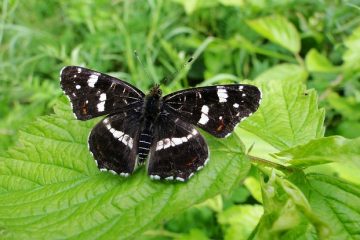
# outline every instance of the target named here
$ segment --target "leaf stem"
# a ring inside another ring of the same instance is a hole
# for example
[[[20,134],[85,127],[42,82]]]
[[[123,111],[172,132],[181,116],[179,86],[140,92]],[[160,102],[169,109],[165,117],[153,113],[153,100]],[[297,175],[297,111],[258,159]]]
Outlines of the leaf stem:
[[[282,171],[288,172],[292,172],[295,170],[291,167],[288,167],[281,164],[277,163],[261,158],[249,155],[248,156],[253,164],[254,163],[255,163],[263,165],[269,167],[275,168]]]
[[[335,79],[334,81],[330,83],[330,84],[325,91],[321,94],[319,98],[320,100],[324,100],[331,92],[335,87],[341,84],[344,78],[345,77],[341,74],[339,74]]]

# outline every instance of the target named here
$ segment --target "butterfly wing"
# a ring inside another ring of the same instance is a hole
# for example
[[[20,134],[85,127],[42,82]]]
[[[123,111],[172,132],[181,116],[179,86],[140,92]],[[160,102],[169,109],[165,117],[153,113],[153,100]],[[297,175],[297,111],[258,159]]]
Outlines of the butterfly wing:
[[[215,136],[220,138],[225,137],[232,132],[237,124],[253,113],[258,109],[261,99],[261,91],[254,85],[236,84],[234,85],[225,85],[205,87],[195,88],[175,92],[164,97],[164,111],[174,115],[186,122],[194,124]]]
[[[152,179],[160,179],[185,181],[191,177],[194,173],[202,168],[206,163],[208,159],[208,147],[204,139],[192,124],[187,123],[176,117],[166,114],[161,114],[155,125],[154,137],[152,147],[151,145],[148,166],[148,173]]]
[[[98,116],[105,115],[117,112],[124,112],[142,105],[143,101],[144,95],[139,89],[125,82],[111,76],[85,68],[74,66],[68,66],[63,68],[60,74],[60,80],[61,86],[64,92],[69,98],[72,104],[73,111],[79,120],[87,120]]]
[[[140,113],[134,110],[126,113],[125,112],[109,116],[104,119],[95,126],[91,132],[88,142],[89,144],[89,148],[100,170],[119,174],[123,176],[127,176],[133,172],[137,164],[136,162],[138,141],[140,127]]]

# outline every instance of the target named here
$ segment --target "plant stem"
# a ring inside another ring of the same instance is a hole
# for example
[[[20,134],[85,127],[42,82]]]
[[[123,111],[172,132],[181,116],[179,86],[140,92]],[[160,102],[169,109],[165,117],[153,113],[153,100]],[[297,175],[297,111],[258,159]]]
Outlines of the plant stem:
[[[291,167],[288,167],[281,164],[276,163],[268,160],[253,156],[249,155],[248,156],[253,164],[254,163],[255,163],[263,165],[269,167],[275,168],[282,171],[288,172],[292,172],[295,170]]]

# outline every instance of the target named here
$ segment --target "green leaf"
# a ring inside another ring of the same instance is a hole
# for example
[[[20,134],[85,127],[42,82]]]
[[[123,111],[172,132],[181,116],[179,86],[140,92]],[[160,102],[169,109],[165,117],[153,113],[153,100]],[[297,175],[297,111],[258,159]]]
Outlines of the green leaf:
[[[217,0],[171,0],[180,4],[184,6],[185,12],[189,15],[190,15],[197,10],[204,8],[213,7],[217,5],[219,1]]]
[[[316,233],[315,229],[317,229],[320,235],[326,235],[326,226],[313,214],[309,204],[301,191],[294,185],[284,179],[281,179],[277,177],[274,171],[273,171],[268,182],[261,181],[263,192],[264,213],[254,234],[254,239],[315,239]],[[315,224],[316,228],[312,225]]]
[[[235,205],[227,209],[223,212],[218,215],[218,221],[222,226],[224,230],[225,234],[224,239],[227,240],[237,239],[238,240],[247,240],[251,233],[255,228],[259,221],[263,213],[263,207],[259,205],[249,205],[245,204],[243,205]]]
[[[312,140],[307,143],[303,145],[296,146],[296,147],[287,149],[276,154],[279,158],[288,160],[286,162],[298,167],[306,167],[314,165],[323,164],[331,162],[338,162],[344,164],[351,163],[356,165],[359,170],[360,168],[360,138],[355,139],[351,140],[344,138],[340,136],[331,136]]]
[[[166,219],[195,204],[203,201],[220,193],[228,192],[244,178],[249,170],[250,165],[242,150],[241,142],[235,134],[226,139],[219,140],[208,136],[208,142],[211,153],[211,159],[208,165],[188,182],[184,183],[171,183],[152,181],[146,174],[144,168],[138,171],[127,179],[98,170],[87,148],[87,137],[92,127],[98,120],[83,122],[74,120],[67,102],[61,101],[55,109],[56,114],[51,116],[43,117],[28,127],[20,136],[19,142],[21,146],[12,148],[9,152],[0,156],[0,190],[0,222],[2,239],[47,239],[51,238],[98,239],[123,239],[133,237],[152,226]]]
[[[340,70],[340,68],[338,68],[332,65],[332,63],[324,56],[315,49],[313,47],[307,54],[305,58],[305,62],[307,69],[311,72],[336,72]]]
[[[294,25],[285,18],[281,16],[267,16],[269,17],[264,17],[253,20],[247,21],[247,24],[255,31],[259,34],[273,42],[276,43],[294,53],[298,53],[300,50],[300,36],[297,30]]]
[[[360,120],[360,113],[359,108],[360,110],[360,104],[355,98],[347,97],[342,97],[338,94],[334,92],[330,92],[328,95],[327,99],[330,105],[343,116],[351,120]]]
[[[323,136],[324,132],[324,128],[323,124],[324,118],[324,109],[318,109],[316,92],[312,90],[306,90],[304,85],[281,81],[273,81],[259,85],[262,91],[262,101],[258,110],[256,113],[240,125],[242,129],[247,131],[261,139],[278,150],[283,150],[300,144],[304,144],[313,139]],[[248,142],[248,139],[244,139],[248,146],[254,142]],[[254,148],[256,147],[257,141]]]
[[[317,174],[308,174],[305,179],[296,178],[295,182],[304,192],[312,208],[314,213],[330,226],[331,232],[328,239],[360,239],[360,227],[359,223],[360,215],[360,186],[358,185],[351,184],[335,177]]]
[[[257,82],[280,81],[292,82],[294,84],[300,84],[305,82],[308,76],[308,74],[306,70],[302,67],[298,65],[294,64],[280,64],[268,69],[268,70],[262,73],[255,79]]]
[[[344,53],[343,58],[345,63],[344,64],[346,68],[356,70],[356,69],[360,69],[360,53],[359,55],[360,49],[360,27],[357,27],[350,36],[346,39],[344,43],[347,48],[348,48],[346,52]]]
[[[198,229],[193,229],[187,234],[185,234],[178,238],[176,239],[181,240],[209,240],[209,239],[206,234],[202,231]]]
[[[261,188],[260,183],[257,178],[250,176],[245,179],[244,184],[248,190],[249,190],[251,194],[258,202],[262,203],[262,201]]]

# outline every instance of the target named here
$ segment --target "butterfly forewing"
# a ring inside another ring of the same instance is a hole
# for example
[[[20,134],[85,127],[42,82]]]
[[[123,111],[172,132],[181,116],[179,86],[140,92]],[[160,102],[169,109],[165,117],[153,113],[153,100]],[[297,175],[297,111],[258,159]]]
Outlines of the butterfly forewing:
[[[148,173],[152,179],[159,179],[185,181],[191,177],[207,163],[209,153],[207,145],[204,139],[192,124],[184,122],[179,118],[169,115],[162,114],[159,118],[155,125],[154,138],[152,146],[150,150],[150,155],[148,165]]]
[[[217,137],[225,137],[231,133],[236,125],[256,111],[259,106],[261,98],[261,91],[256,87],[251,85],[239,84],[233,85],[225,85],[205,87],[189,89],[176,92],[168,95],[164,97],[164,110],[175,116],[179,117],[184,121],[194,124]]]
[[[237,124],[257,110],[261,99],[261,92],[257,87],[249,85],[223,85],[189,89],[176,92],[161,98],[161,92],[158,86],[154,87],[146,97],[142,92],[135,87],[114,77],[85,68],[74,66],[67,66],[60,73],[61,86],[65,93],[70,99],[72,107],[77,119],[85,120],[104,115],[108,115],[96,125],[91,131],[88,142],[90,151],[93,155],[100,170],[127,176],[148,159],[147,170],[152,179],[159,179],[185,181],[192,177],[194,173],[202,168],[207,162],[209,158],[209,150],[204,138],[200,134],[195,125],[217,137],[225,137],[232,132]]]
[[[83,120],[91,119],[98,116],[105,115],[117,112],[124,112],[142,105],[144,94],[139,90],[133,86],[125,82],[105,74],[88,69],[76,66],[68,66],[63,68],[60,74],[61,87],[72,103],[73,111],[78,119]]]
[[[121,113],[107,117],[97,124],[93,129],[89,137],[89,149],[97,163],[99,169],[103,171],[110,171],[119,174],[123,176],[127,176],[132,173],[136,166],[137,149],[138,143],[139,129],[140,121],[139,123],[140,115],[137,111],[131,111],[127,113]]]

